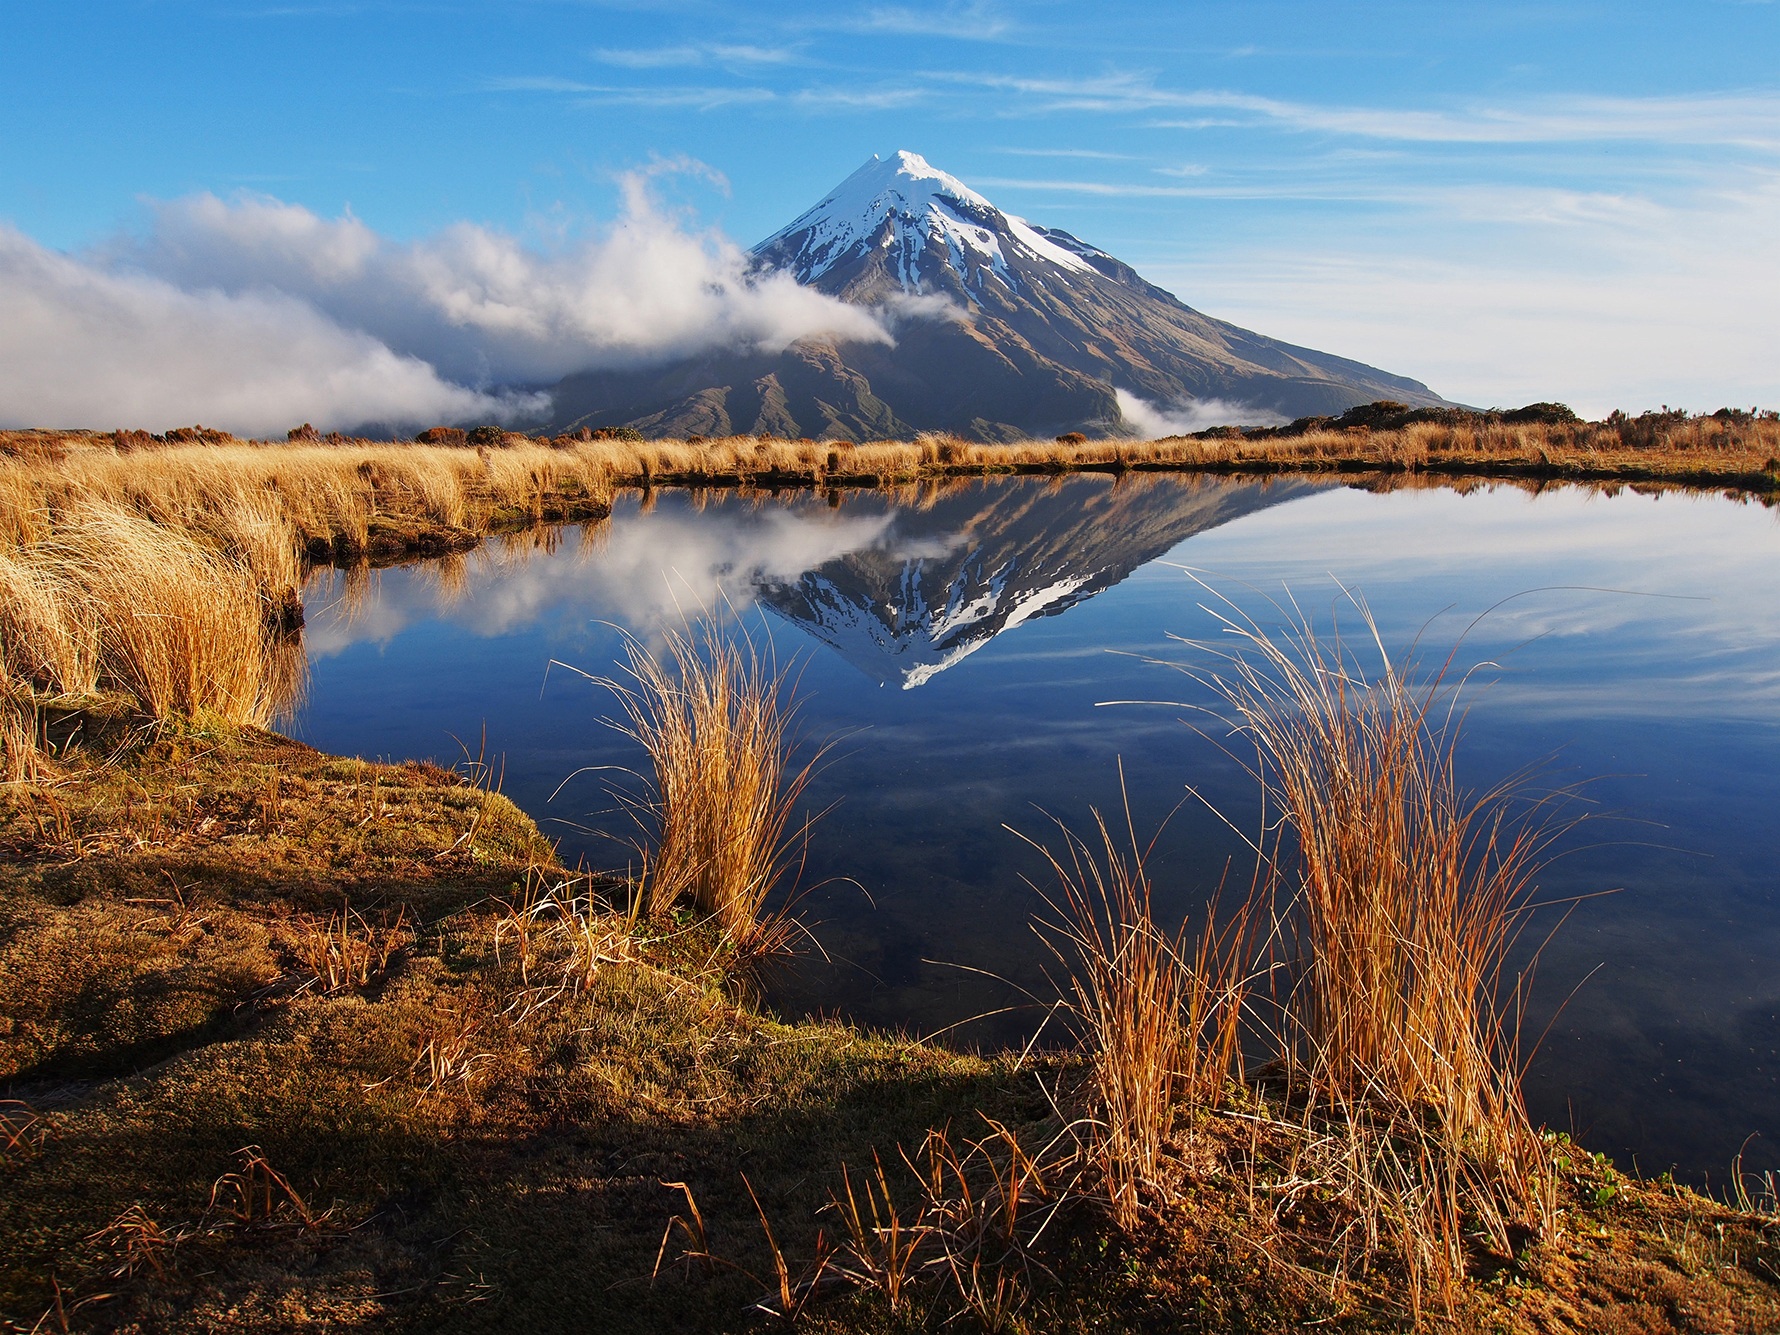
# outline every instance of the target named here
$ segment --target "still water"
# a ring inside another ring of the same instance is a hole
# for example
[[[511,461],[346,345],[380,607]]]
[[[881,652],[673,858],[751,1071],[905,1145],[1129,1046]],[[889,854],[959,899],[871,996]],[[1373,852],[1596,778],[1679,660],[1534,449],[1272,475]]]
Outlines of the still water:
[[[353,588],[324,575],[308,592],[311,687],[294,733],[328,752],[452,762],[483,750],[504,760],[504,790],[561,842],[565,860],[623,867],[633,833],[607,791],[643,758],[604,722],[613,701],[593,678],[614,673],[623,628],[647,642],[695,608],[726,604],[799,675],[806,737],[837,742],[808,797],[818,810],[800,912],[822,945],[777,984],[773,1004],[977,1044],[1016,1041],[1038,1022],[1048,955],[1031,929],[1037,858],[1008,828],[1040,839],[1120,806],[1120,766],[1139,832],[1165,825],[1153,865],[1167,914],[1195,914],[1223,876],[1244,888],[1253,860],[1230,827],[1253,828],[1259,801],[1190,670],[1215,666],[1207,648],[1231,606],[1276,627],[1289,597],[1322,628],[1360,629],[1348,594],[1365,600],[1388,650],[1486,664],[1468,683],[1462,777],[1479,787],[1541,762],[1550,783],[1584,783],[1588,816],[1541,879],[1541,899],[1583,898],[1561,925],[1552,911],[1527,1033],[1545,1033],[1527,1078],[1534,1117],[1642,1169],[1723,1180],[1746,1137],[1749,1168],[1780,1166],[1780,602],[1780,523],[1772,511],[1720,497],[1515,488],[1368,490],[1298,481],[1079,478],[975,483],[940,492],[767,498],[677,491],[621,500],[609,524],[531,535],[462,560],[388,570]]]

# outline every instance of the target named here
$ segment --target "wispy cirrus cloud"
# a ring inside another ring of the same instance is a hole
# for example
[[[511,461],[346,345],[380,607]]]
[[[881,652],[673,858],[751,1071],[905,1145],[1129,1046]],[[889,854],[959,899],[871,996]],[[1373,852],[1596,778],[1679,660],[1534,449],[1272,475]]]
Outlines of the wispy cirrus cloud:
[[[999,6],[978,0],[974,3],[946,5],[936,9],[924,9],[901,5],[877,6],[835,25],[855,31],[914,36],[930,36],[975,41],[993,41],[1009,36],[1016,28]]]
[[[483,92],[558,95],[577,105],[622,105],[668,109],[716,110],[731,107],[779,102],[781,93],[761,85],[719,85],[707,84],[639,85],[603,83],[548,75],[534,76],[498,76],[483,78],[477,87]]]
[[[1265,243],[1153,256],[1145,274],[1219,315],[1307,346],[1332,347],[1374,364],[1411,369],[1450,397],[1487,406],[1561,397],[1588,415],[1655,407],[1660,400],[1699,409],[1780,401],[1780,372],[1774,359],[1773,290],[1780,267],[1780,235],[1771,221],[1780,205],[1780,172],[1700,190],[1677,202],[1549,189],[1457,186],[1420,201],[1405,196],[1402,214],[1369,217],[1362,226],[1326,225],[1318,239],[1287,250]],[[1438,250],[1423,244],[1436,231],[1450,242]]]
[[[601,63],[637,70],[714,65],[741,66],[773,66],[789,64],[800,58],[801,48],[790,46],[771,47],[748,44],[709,43],[632,49],[598,49],[592,55]]]
[[[1317,104],[1220,89],[1180,89],[1161,86],[1153,73],[1119,71],[1090,77],[1055,78],[929,71],[928,79],[1013,93],[1043,111],[1161,112],[1173,109],[1228,113],[1215,124],[1261,125],[1387,140],[1427,143],[1518,144],[1617,141],[1720,145],[1780,151],[1780,94],[1762,91],[1649,97],[1535,96],[1512,102],[1472,101],[1448,108],[1395,108]],[[1204,128],[1206,120],[1196,118],[1186,121],[1152,120],[1151,128]]]
[[[1051,178],[1028,178],[979,176],[973,178],[973,183],[982,187],[1056,192],[1111,197],[1187,198],[1200,196],[1205,192],[1193,187],[1156,185],[1143,183]]]
[[[576,100],[577,106],[621,105],[662,109],[684,109],[712,111],[735,107],[768,105],[781,101],[781,95],[772,89],[759,86],[715,86],[696,84],[658,87],[613,86],[592,88]]]
[[[1281,174],[1270,173],[1256,177],[1186,185],[1052,178],[974,177],[975,183],[988,188],[1116,198],[1306,201],[1383,205],[1455,219],[1529,224],[1630,225],[1648,221],[1664,212],[1652,199],[1636,193],[1513,184],[1449,185],[1391,181],[1374,178],[1280,179]],[[1164,174],[1201,179],[1209,170],[1155,169]]]
[[[913,106],[931,100],[930,90],[917,86],[897,85],[870,87],[851,87],[835,85],[823,87],[806,87],[791,94],[788,100],[799,108],[817,111],[860,111],[891,110]]]
[[[1073,148],[1038,148],[1004,147],[993,151],[1004,154],[1025,157],[1058,158],[1111,161],[1132,161],[1136,155],[1109,151]]]
[[[884,111],[909,107],[932,100],[933,90],[927,86],[898,80],[874,84],[811,84],[799,87],[777,88],[760,83],[714,84],[610,84],[549,75],[488,77],[478,85],[485,92],[565,96],[573,105],[598,106],[620,105],[664,109],[715,111],[739,107],[781,107],[804,113]]]
[[[605,86],[574,79],[550,75],[523,75],[519,76],[491,76],[482,78],[476,85],[480,91],[499,93],[540,93],[583,94],[609,91]]]

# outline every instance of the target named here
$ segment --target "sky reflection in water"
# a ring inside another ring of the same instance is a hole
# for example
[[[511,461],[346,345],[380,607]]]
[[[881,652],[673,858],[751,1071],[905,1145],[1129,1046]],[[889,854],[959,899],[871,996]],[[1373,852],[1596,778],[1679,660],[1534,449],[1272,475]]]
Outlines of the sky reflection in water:
[[[636,766],[640,758],[600,720],[610,697],[551,659],[600,675],[611,670],[622,625],[647,639],[687,609],[727,601],[801,666],[807,733],[847,738],[809,795],[816,807],[839,803],[816,829],[805,908],[835,964],[806,963],[781,985],[776,1002],[926,1033],[1046,991],[1042,949],[1030,931],[1034,858],[1003,825],[1043,838],[1050,814],[1080,825],[1091,806],[1117,808],[1121,759],[1139,831],[1154,829],[1192,784],[1240,826],[1252,823],[1256,794],[1193,706],[1210,703],[1191,679],[1147,659],[1206,666],[1210,656],[1166,638],[1213,639],[1215,595],[1273,623],[1286,590],[1320,623],[1359,628],[1336,583],[1364,597],[1394,652],[1421,635],[1426,657],[1441,656],[1470,625],[1458,663],[1496,662],[1474,680],[1462,765],[1476,784],[1550,757],[1558,782],[1585,779],[1597,813],[1542,881],[1548,898],[1618,890],[1582,904],[1543,953],[1532,1033],[1573,990],[1529,1073],[1534,1115],[1653,1172],[1672,1164],[1721,1179],[1746,1135],[1757,1167],[1780,1162],[1780,905],[1775,901],[1780,764],[1780,526],[1769,511],[1716,497],[1601,495],[1579,489],[1375,492],[1294,482],[1149,480],[1133,485],[1086,478],[981,484],[901,505],[881,496],[768,500],[672,493],[622,502],[611,524],[487,549],[461,565],[386,570],[350,600],[325,580],[309,592],[312,686],[295,733],[330,752],[456,760],[460,743],[506,757],[505,789],[577,858],[622,865],[621,825],[596,775],[560,782],[582,766]],[[1199,804],[1187,803],[1169,821],[1156,867],[1170,913],[1195,911],[1226,870],[1239,889],[1249,875],[1240,840]],[[1008,1041],[1036,1023],[1029,1006],[954,1031],[966,1041]],[[1096,706],[1123,699],[1173,700],[1177,706]]]

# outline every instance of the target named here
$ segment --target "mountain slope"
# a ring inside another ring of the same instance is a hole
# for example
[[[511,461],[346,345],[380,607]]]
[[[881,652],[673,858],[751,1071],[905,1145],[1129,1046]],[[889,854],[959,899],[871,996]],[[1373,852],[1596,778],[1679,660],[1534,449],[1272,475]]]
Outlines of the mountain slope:
[[[635,425],[652,434],[755,432],[854,438],[940,428],[991,440],[1120,427],[1118,389],[1166,406],[1218,399],[1253,421],[1341,411],[1360,403],[1389,398],[1417,406],[1445,402],[1424,385],[1353,361],[1273,340],[1196,312],[1117,259],[1061,230],[1037,227],[1007,213],[911,152],[873,158],[810,210],[754,249],[759,268],[789,270],[801,283],[881,313],[895,335],[895,345],[805,340],[782,352],[726,353],[647,372],[606,372],[570,377],[557,386],[557,425]]]

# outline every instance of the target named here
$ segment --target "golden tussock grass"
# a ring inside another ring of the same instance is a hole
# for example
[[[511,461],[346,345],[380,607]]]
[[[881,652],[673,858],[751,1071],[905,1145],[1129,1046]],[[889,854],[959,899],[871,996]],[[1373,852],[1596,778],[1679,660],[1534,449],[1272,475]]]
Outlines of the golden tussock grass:
[[[1113,1216],[1125,1228],[1136,1226],[1145,1205],[1165,1198],[1163,1156],[1181,1107],[1212,1107],[1223,1101],[1229,1080],[1240,1079],[1247,909],[1220,928],[1214,901],[1194,943],[1185,922],[1172,934],[1155,921],[1147,849],[1140,846],[1127,812],[1127,849],[1097,811],[1092,841],[1063,828],[1061,853],[1033,843],[1050,868],[1058,888],[1041,894],[1053,918],[1039,929],[1066,970],[1065,998],[1085,1041],[1092,1073],[1091,1157]]]
[[[1339,635],[1320,639],[1306,618],[1278,636],[1238,613],[1224,620],[1237,642],[1212,682],[1257,750],[1255,772],[1274,811],[1277,844],[1269,855],[1278,928],[1272,947],[1291,981],[1277,1005],[1273,1047],[1292,1098],[1299,1102],[1308,1160],[1319,1161],[1357,1209],[1357,1255],[1368,1255],[1382,1234],[1397,1244],[1418,1306],[1425,1284],[1449,1300],[1465,1270],[1473,1236],[1504,1257],[1553,1225],[1555,1184],[1547,1144],[1528,1119],[1521,1093],[1520,1013],[1525,977],[1507,978],[1509,957],[1529,909],[1542,859],[1559,829],[1548,797],[1532,797],[1524,773],[1480,794],[1467,793],[1457,780],[1458,699],[1445,667],[1424,675],[1388,656],[1362,603],[1357,608],[1380,667],[1369,673]]]
[[[312,548],[364,553],[379,525],[483,531],[505,517],[544,518],[568,503],[597,509],[609,499],[612,461],[605,442],[560,449],[518,438],[508,447],[478,450],[403,442],[330,444],[223,442],[174,444],[152,449],[118,449],[110,436],[67,436],[50,450],[0,459],[0,533],[24,542],[42,534],[58,512],[78,502],[97,501],[132,510],[165,526],[212,535],[267,574]]]
[[[1659,413],[1602,422],[1501,420],[1493,415],[1454,413],[1451,421],[1414,421],[1386,430],[1332,423],[1290,433],[1234,431],[1156,440],[1063,438],[990,445],[930,431],[910,441],[791,440],[743,435],[715,439],[651,440],[505,437],[504,445],[475,448],[407,442],[252,442],[230,439],[184,441],[139,448],[134,433],[0,433],[0,536],[22,544],[42,535],[55,512],[82,498],[130,508],[164,524],[218,534],[230,512],[262,515],[269,495],[301,545],[363,551],[380,521],[484,531],[503,520],[548,518],[564,508],[598,506],[617,487],[671,482],[892,483],[953,475],[1069,469],[1401,469],[1537,471],[1592,476],[1758,479],[1780,466],[1780,421],[1768,415]]]
[[[260,583],[245,565],[192,537],[109,505],[84,503],[70,511],[50,536],[0,557],[0,657],[12,692],[84,697],[102,690],[121,691],[155,717],[212,713],[234,723],[266,724],[284,703],[270,690],[276,672]]]
[[[1508,1259],[1556,1226],[1558,1185],[1550,1143],[1530,1122],[1520,1091],[1522,978],[1507,978],[1509,958],[1527,914],[1542,859],[1559,830],[1549,797],[1532,797],[1525,774],[1476,795],[1457,780],[1458,701],[1444,669],[1424,675],[1388,657],[1362,605],[1358,608],[1381,666],[1368,674],[1339,635],[1321,638],[1303,618],[1274,635],[1233,608],[1224,624],[1237,643],[1218,652],[1216,670],[1189,670],[1228,704],[1236,728],[1257,750],[1250,768],[1264,790],[1271,845],[1257,845],[1260,873],[1245,904],[1230,915],[1209,904],[1194,932],[1157,923],[1147,855],[1128,819],[1116,831],[1097,813],[1087,838],[1064,829],[1060,852],[1035,844],[1054,878],[1041,931],[1067,971],[1062,990],[1088,1059],[1080,1146],[1090,1194],[1128,1234],[1192,1205],[1194,1161],[1208,1158],[1249,1181],[1263,1223],[1249,1242],[1270,1256],[1314,1219],[1319,1266],[1338,1283],[1389,1262],[1417,1316],[1432,1299],[1450,1312],[1478,1250]],[[1233,1126],[1268,1149],[1231,1152]]]
[[[653,836],[639,891],[639,916],[649,916],[688,899],[696,913],[715,920],[729,944],[741,950],[762,950],[782,944],[790,923],[781,912],[768,913],[768,900],[794,867],[801,832],[790,829],[791,815],[820,758],[820,751],[793,768],[794,687],[740,628],[726,628],[721,617],[706,617],[686,628],[666,632],[664,654],[655,654],[639,641],[628,638],[626,679],[604,681],[615,694],[626,721],[621,729],[643,746],[652,766],[652,793],[646,800],[626,799]]]
[[[1036,440],[1003,444],[973,442],[943,433],[924,433],[912,441],[792,441],[742,436],[682,441],[592,440],[572,447],[602,456],[614,485],[735,483],[875,485],[907,484],[925,479],[1014,472],[1165,470],[1248,471],[1407,471],[1655,480],[1773,490],[1780,485],[1780,420],[1746,414],[1728,418],[1657,414],[1616,422],[1491,421],[1481,415],[1451,423],[1416,422],[1390,429],[1315,427],[1296,434],[1234,432],[1153,440],[1124,438]]]

